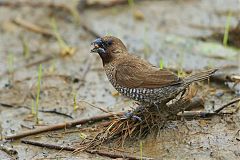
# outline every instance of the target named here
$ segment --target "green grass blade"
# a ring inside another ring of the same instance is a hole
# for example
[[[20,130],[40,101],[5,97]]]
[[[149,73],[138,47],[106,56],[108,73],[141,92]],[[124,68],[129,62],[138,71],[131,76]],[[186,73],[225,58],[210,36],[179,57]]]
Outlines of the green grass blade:
[[[76,111],[78,107],[77,106],[76,98],[77,94],[75,92],[74,97],[74,111]]]
[[[223,44],[226,48],[228,41],[229,37],[230,23],[232,15],[231,11],[229,11],[227,18],[226,25],[225,23],[225,28],[223,40]]]
[[[56,21],[53,17],[51,20],[51,25],[56,38],[60,47],[63,48],[67,48],[68,46],[64,41],[61,36],[58,30],[57,23],[56,25]]]
[[[42,70],[42,64],[40,64],[39,67],[38,71],[38,75],[37,90],[36,105],[35,104],[36,108],[35,109],[36,121],[37,125],[39,123],[38,112],[39,104],[40,92],[41,84]]]
[[[159,62],[159,65],[160,69],[163,69],[164,65],[163,59],[161,58]]]
[[[14,68],[13,69],[14,58],[13,53],[10,52],[8,55],[8,61],[7,59],[8,68],[8,72],[11,73],[13,72]]]
[[[134,0],[128,0],[128,5],[131,7],[135,6],[134,5]]]

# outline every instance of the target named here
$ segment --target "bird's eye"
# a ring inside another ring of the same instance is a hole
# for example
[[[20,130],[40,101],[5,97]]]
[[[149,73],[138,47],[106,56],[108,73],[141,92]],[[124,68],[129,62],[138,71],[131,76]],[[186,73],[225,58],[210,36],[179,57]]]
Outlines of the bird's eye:
[[[113,41],[112,40],[108,40],[107,43],[108,46],[112,45]]]

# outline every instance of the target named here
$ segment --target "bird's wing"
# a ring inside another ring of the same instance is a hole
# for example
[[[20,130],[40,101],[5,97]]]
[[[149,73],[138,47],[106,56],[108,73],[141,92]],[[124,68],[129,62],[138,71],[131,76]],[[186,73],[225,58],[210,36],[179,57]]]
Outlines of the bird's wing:
[[[178,84],[182,82],[182,80],[178,76],[171,72],[165,69],[160,69],[153,66],[145,61],[139,59],[135,61],[132,61],[126,60],[118,64],[115,69],[114,75],[118,84],[125,87],[132,88],[157,88],[170,85]]]

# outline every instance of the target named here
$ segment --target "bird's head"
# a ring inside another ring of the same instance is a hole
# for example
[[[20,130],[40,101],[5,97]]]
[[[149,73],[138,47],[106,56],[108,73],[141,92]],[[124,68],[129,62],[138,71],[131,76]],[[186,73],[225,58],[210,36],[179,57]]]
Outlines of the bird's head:
[[[94,40],[91,44],[92,46],[93,44],[93,50],[92,48],[91,52],[98,53],[102,59],[104,65],[105,64],[109,62],[115,58],[116,58],[122,54],[127,54],[127,50],[125,46],[120,39],[117,38],[112,36],[103,36],[105,37],[98,38]]]

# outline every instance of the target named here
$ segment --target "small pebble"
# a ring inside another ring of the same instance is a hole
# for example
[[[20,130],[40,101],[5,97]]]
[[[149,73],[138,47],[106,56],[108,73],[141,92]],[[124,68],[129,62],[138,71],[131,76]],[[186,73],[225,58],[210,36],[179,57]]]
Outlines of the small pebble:
[[[215,94],[215,96],[219,98],[223,96],[224,94],[225,93],[221,90],[217,90]]]

